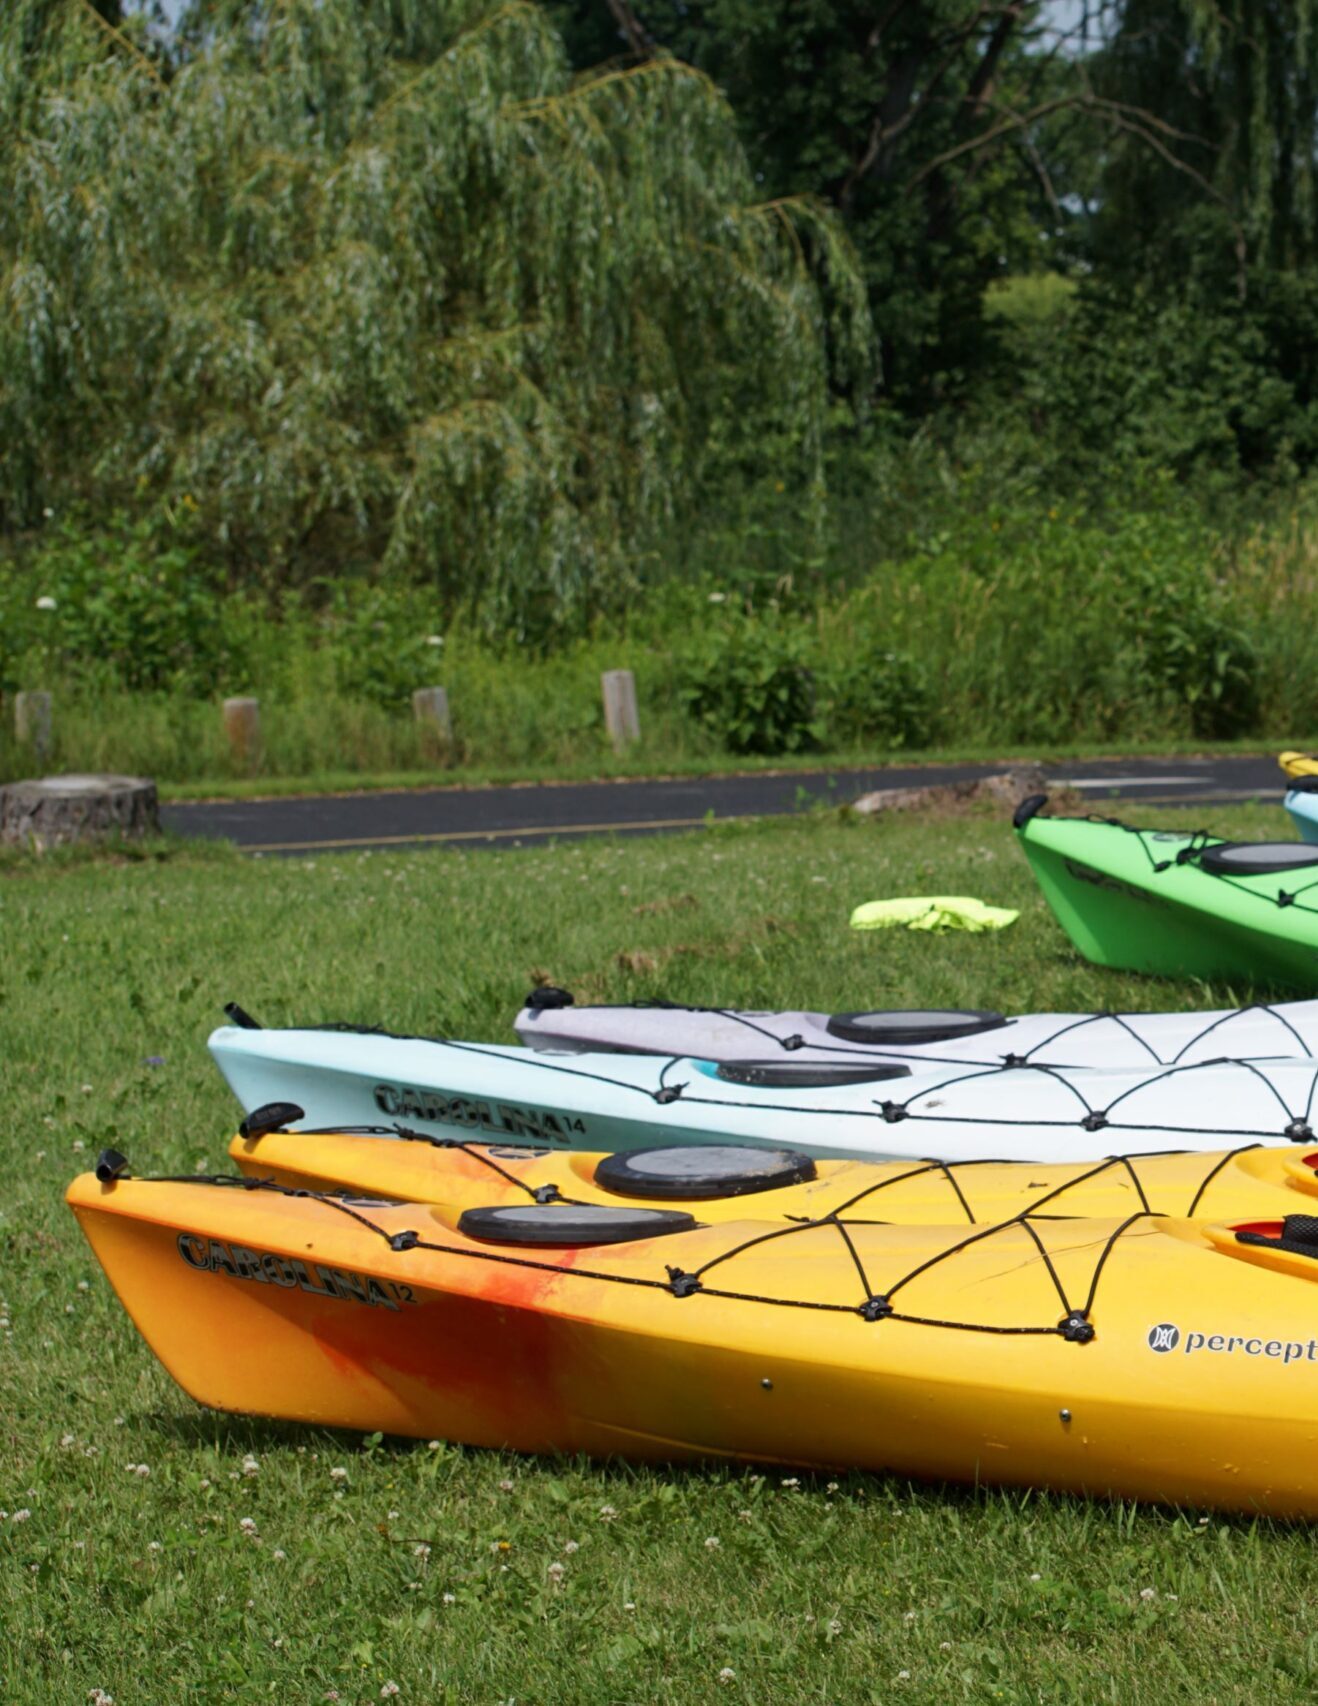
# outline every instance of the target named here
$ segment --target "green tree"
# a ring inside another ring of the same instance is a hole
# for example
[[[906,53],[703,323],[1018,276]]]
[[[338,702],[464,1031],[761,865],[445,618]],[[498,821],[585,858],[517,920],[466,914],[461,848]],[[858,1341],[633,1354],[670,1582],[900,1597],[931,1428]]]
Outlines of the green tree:
[[[359,563],[426,578],[449,610],[470,609],[501,631],[540,637],[626,596],[645,542],[692,510],[731,460],[764,468],[770,450],[808,502],[818,500],[829,389],[868,390],[872,358],[862,285],[837,223],[813,200],[758,195],[722,97],[704,74],[666,57],[574,78],[547,14],[523,0],[208,0],[186,11],[172,51],[163,54],[141,24],[73,0],[13,0],[0,17],[0,278],[0,525],[31,529],[48,508],[182,506],[237,573],[321,574]]]

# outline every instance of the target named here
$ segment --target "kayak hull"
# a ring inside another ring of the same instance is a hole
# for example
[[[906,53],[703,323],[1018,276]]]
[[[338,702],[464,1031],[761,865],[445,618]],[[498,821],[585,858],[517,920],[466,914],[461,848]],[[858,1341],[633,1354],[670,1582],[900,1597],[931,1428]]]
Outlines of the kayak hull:
[[[538,1153],[503,1146],[373,1137],[356,1134],[276,1131],[230,1141],[229,1155],[244,1175],[296,1189],[359,1192],[378,1197],[434,1204],[452,1225],[466,1208],[543,1201],[571,1207],[584,1203],[646,1209],[665,1204],[684,1208],[707,1224],[754,1217],[791,1221],[843,1212],[903,1225],[986,1225],[1046,1206],[1049,1215],[1117,1219],[1142,1210],[1157,1214],[1262,1219],[1318,1211],[1318,1150],[1311,1146],[1252,1148],[1234,1153],[1186,1152],[1068,1164],[976,1163],[957,1165],[819,1160],[812,1179],[751,1193],[627,1191],[596,1176],[604,1157],[595,1153]]]
[[[1115,823],[1034,816],[1018,827],[1024,851],[1047,902],[1077,949],[1095,963],[1126,970],[1230,983],[1240,987],[1276,987],[1309,992],[1318,990],[1318,891],[1304,894],[1318,878],[1318,869],[1230,878],[1210,875],[1197,860],[1216,844],[1179,833],[1137,830]]]
[[[1234,1231],[1198,1222],[1014,1222],[970,1243],[959,1230],[856,1225],[849,1234],[872,1285],[891,1285],[900,1308],[867,1319],[855,1261],[831,1222],[797,1228],[765,1246],[755,1219],[612,1246],[512,1250],[465,1237],[419,1205],[356,1205],[355,1219],[324,1199],[131,1179],[107,1186],[87,1175],[72,1184],[68,1199],[123,1304],[172,1377],[197,1400],[219,1409],[483,1446],[649,1460],[715,1459],[882,1471],[937,1480],[1017,1485],[1290,1515],[1318,1516],[1318,1341],[1312,1337],[1312,1276],[1233,1257]],[[1085,1333],[1059,1332],[1059,1285],[1067,1299],[1093,1297]],[[672,1273],[709,1276],[691,1291],[678,1291]]]
[[[1141,1069],[950,1067],[835,1086],[781,1087],[729,1081],[740,1069],[696,1060],[638,1056],[545,1056],[518,1048],[397,1038],[370,1033],[225,1029],[210,1037],[211,1053],[246,1112],[289,1101],[304,1111],[277,1121],[306,1129],[372,1127],[556,1149],[618,1152],[659,1146],[732,1143],[797,1149],[809,1155],[876,1160],[934,1157],[944,1160],[1082,1161],[1115,1154],[1309,1141],[1309,1111],[1318,1106],[1318,1064],[1311,1061],[1223,1062]]]
[[[606,1052],[685,1056],[723,1062],[778,1057],[802,1060],[878,1060],[907,1064],[915,1071],[935,1064],[1000,1064],[1006,1057],[1038,1065],[1110,1067],[1234,1058],[1318,1056],[1318,1000],[1225,1010],[1154,1013],[1066,1013],[1022,1015],[931,1041],[892,1040],[900,1026],[881,1023],[895,1015],[835,1015],[801,1010],[745,1011],[647,1003],[630,1006],[524,1006],[514,1021],[520,1043],[545,1052],[591,1053]],[[887,1041],[857,1040],[867,1031]],[[881,1021],[868,1026],[855,1024],[856,1019]]]

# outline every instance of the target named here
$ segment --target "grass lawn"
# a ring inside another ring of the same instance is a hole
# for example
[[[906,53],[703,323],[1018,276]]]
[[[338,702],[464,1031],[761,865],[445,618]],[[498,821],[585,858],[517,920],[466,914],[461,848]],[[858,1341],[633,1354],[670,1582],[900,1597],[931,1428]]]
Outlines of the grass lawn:
[[[1042,1496],[939,1489],[871,1477],[800,1480],[726,1469],[661,1471],[539,1460],[269,1425],[200,1411],[160,1371],[113,1297],[60,1198],[67,1179],[112,1142],[144,1173],[220,1167],[236,1113],[203,1048],[224,1000],[236,999],[269,1024],[344,1019],[508,1041],[513,1011],[538,975],[593,999],[653,998],[831,1009],[914,1003],[1030,1009],[1230,1005],[1249,990],[1166,985],[1099,971],[1074,956],[1038,897],[1009,829],[998,820],[846,824],[822,814],[677,838],[500,852],[452,852],[244,862],[220,850],[128,863],[16,861],[0,869],[0,1077],[6,1185],[0,1195],[0,1541],[0,1700],[84,1703],[101,1691],[122,1706],[184,1701],[356,1702],[396,1697],[401,1706],[741,1702],[1195,1702],[1311,1701],[1318,1686],[1318,1551],[1307,1528]],[[848,933],[848,909],[861,900],[934,889],[1022,907],[1012,930],[984,938]],[[1277,808],[1216,809],[1211,826],[1228,834],[1288,834]]]

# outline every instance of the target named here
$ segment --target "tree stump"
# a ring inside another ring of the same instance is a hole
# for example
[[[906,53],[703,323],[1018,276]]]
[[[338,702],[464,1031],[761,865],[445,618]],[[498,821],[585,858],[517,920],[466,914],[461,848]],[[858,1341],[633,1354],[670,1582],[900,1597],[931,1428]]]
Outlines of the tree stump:
[[[0,843],[25,846],[39,852],[63,845],[122,837],[138,839],[160,833],[157,789],[151,779],[104,775],[65,775],[16,782],[0,787]]]

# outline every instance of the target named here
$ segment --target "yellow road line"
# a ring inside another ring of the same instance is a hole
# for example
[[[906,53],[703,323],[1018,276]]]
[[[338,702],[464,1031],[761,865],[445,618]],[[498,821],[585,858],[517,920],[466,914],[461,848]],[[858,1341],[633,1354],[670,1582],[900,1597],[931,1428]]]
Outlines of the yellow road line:
[[[704,826],[708,820],[702,816],[694,818],[661,819],[603,823],[533,826],[500,829],[436,832],[261,844],[239,844],[240,850],[248,853],[293,852],[475,840],[481,841],[533,836],[606,833],[616,831],[654,830]]]

